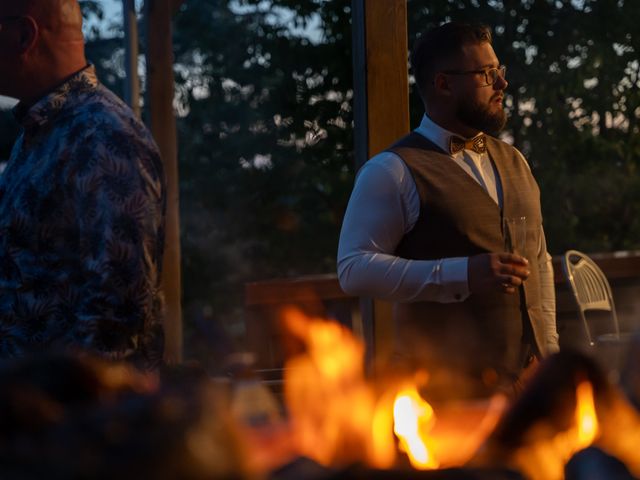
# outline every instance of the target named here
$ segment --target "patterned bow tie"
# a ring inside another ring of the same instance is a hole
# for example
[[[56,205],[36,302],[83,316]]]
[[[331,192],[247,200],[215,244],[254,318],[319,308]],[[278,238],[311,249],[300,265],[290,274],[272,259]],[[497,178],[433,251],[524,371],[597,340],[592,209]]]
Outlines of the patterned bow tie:
[[[449,146],[451,154],[454,154],[460,151],[465,149],[474,151],[481,154],[486,152],[486,142],[485,135],[479,135],[467,141],[466,142],[463,138],[455,136],[451,136],[449,140]]]

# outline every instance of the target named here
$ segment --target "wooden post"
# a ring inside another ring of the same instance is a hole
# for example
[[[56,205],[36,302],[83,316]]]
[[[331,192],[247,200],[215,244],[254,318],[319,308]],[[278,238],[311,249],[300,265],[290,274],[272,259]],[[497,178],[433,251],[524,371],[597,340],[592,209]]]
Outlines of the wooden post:
[[[353,51],[354,77],[354,104],[356,169],[360,168],[367,159],[383,150],[409,132],[408,41],[407,18],[407,0],[352,0]],[[367,363],[371,367],[374,356],[380,358],[390,353],[392,347],[393,329],[390,303],[363,298],[361,304],[364,338],[367,344]]]
[[[147,91],[150,114],[150,124],[153,135],[160,149],[167,179],[167,214],[165,248],[162,283],[166,300],[165,335],[165,362],[176,363],[182,360],[183,337],[182,332],[180,247],[179,206],[176,123],[173,109],[174,89],[173,55],[171,19],[177,2],[173,0],[145,0],[147,28]]]
[[[138,72],[138,40],[137,17],[135,5],[135,0],[123,0],[123,12],[125,39],[125,70],[126,74],[125,78],[124,99],[138,117],[140,117],[140,88]]]

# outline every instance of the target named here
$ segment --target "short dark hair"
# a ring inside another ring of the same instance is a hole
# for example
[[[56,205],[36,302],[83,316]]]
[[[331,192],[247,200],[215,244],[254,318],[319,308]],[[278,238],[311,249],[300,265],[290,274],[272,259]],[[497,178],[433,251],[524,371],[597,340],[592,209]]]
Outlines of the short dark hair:
[[[432,82],[433,77],[444,60],[461,52],[463,46],[484,43],[492,43],[492,37],[490,29],[486,25],[457,22],[449,22],[434,28],[419,37],[415,43],[410,58],[413,72],[420,95],[424,98],[425,87]]]

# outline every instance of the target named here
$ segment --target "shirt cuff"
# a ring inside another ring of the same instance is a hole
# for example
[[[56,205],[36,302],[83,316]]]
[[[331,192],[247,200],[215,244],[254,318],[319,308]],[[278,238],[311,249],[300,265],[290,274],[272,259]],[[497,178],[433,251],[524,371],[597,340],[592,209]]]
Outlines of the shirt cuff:
[[[441,265],[441,277],[445,295],[450,302],[461,302],[467,299],[470,294],[468,287],[468,257],[461,257],[459,258],[451,258],[443,259]]]

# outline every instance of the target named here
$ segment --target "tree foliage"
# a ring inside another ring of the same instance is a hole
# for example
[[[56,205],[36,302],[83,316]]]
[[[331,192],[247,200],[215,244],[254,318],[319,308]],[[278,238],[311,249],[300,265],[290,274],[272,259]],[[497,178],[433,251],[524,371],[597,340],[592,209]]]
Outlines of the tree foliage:
[[[575,247],[590,252],[639,248],[640,178],[637,171],[640,160],[640,66],[637,55],[640,50],[640,35],[636,26],[640,16],[640,3],[630,0],[498,0],[483,2],[472,0],[425,2],[415,0],[410,2],[412,32],[447,19],[480,21],[494,27],[494,46],[503,63],[508,66],[508,106],[511,114],[507,133],[528,158],[540,185],[549,247],[554,254]]]
[[[241,281],[287,275],[333,271],[341,218],[352,184],[351,86],[349,9],[314,1],[252,1],[217,3],[191,1],[184,4],[175,21],[175,51],[180,119],[181,216],[186,300],[204,298],[221,306],[237,293]],[[314,22],[321,22],[322,29],[310,37],[294,33],[293,28],[304,28]]]

